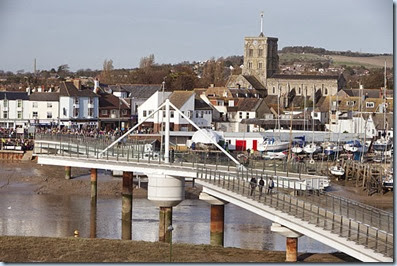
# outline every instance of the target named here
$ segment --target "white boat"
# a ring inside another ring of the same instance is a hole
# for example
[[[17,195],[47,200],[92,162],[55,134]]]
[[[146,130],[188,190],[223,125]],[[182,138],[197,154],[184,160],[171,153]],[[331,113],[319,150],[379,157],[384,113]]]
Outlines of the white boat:
[[[295,146],[291,148],[291,150],[293,153],[298,154],[303,152],[303,148],[299,146]]]
[[[393,189],[393,168],[390,168],[385,171],[385,176],[383,176],[383,180],[382,184],[384,188]]]
[[[335,144],[330,143],[329,145],[325,146],[324,150],[324,154],[328,155],[328,156],[342,151],[342,148],[339,146]]]
[[[345,173],[345,169],[344,171],[343,167],[338,164],[336,165],[334,165],[329,168],[330,173],[335,176],[343,176]]]
[[[382,151],[384,152],[390,150],[392,147],[393,142],[389,139],[381,138],[377,140],[373,143],[373,149],[376,151]]]
[[[267,152],[262,156],[266,159],[283,159],[287,157],[286,153],[282,152]]]
[[[311,154],[317,152],[321,149],[320,147],[313,143],[310,143],[306,145],[303,149],[305,153]]]
[[[263,142],[258,144],[257,146],[257,150],[261,152],[275,152],[287,150],[289,146],[289,142],[283,142],[277,139],[273,138],[265,138]]]

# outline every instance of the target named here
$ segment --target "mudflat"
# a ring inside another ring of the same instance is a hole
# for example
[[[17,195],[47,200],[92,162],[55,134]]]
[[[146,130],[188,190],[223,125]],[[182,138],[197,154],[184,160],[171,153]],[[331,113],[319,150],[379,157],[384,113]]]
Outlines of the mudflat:
[[[75,238],[21,237],[17,236],[2,236],[0,239],[0,261],[7,262],[117,262],[170,262],[170,245],[166,243],[122,240],[97,239]],[[208,245],[199,245],[177,244],[172,244],[172,262],[249,262],[285,262],[285,252],[281,251],[266,251],[216,247]],[[316,254],[306,253],[298,255],[298,261],[309,262],[355,262],[358,261],[349,256],[342,253],[322,254]]]

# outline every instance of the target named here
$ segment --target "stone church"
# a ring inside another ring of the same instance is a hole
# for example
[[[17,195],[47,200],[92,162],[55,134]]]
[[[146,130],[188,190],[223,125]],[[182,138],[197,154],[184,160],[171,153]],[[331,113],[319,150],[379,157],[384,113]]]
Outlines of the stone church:
[[[342,75],[338,76],[320,75],[294,75],[278,74],[279,67],[278,46],[278,38],[264,36],[262,31],[258,37],[245,37],[244,42],[244,60],[242,74],[238,75],[232,75],[228,81],[227,88],[253,88],[260,92],[262,97],[271,96],[275,96],[280,95],[284,107],[288,107],[291,102],[303,97],[314,98],[316,103],[322,96],[334,95],[345,86],[345,80]]]

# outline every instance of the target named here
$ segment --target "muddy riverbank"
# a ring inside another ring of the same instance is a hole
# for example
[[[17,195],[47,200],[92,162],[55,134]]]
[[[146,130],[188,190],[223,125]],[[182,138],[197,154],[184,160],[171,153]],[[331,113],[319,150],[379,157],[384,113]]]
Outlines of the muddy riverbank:
[[[16,262],[130,262],[170,262],[170,245],[162,242],[152,242],[102,239],[71,238],[26,237],[6,236],[0,237],[0,261],[11,263]],[[206,245],[191,245],[174,243],[172,246],[172,262],[193,262],[197,263],[202,262],[231,262],[245,263],[248,262],[285,262],[285,252],[281,251],[271,251],[251,250],[235,248],[225,248]],[[342,253],[320,254],[305,253],[298,256],[298,261],[305,262],[358,262],[355,259]]]

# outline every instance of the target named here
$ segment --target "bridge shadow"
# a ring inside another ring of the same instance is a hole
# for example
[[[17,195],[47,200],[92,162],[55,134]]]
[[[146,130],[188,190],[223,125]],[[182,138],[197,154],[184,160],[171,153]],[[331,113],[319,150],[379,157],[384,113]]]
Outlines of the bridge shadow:
[[[300,254],[297,259],[297,261],[302,262],[328,262],[326,261],[322,261],[321,257],[322,257],[321,253],[303,253],[305,254]],[[341,262],[362,262],[344,253],[340,252],[335,252],[330,254],[331,255],[341,260]]]

